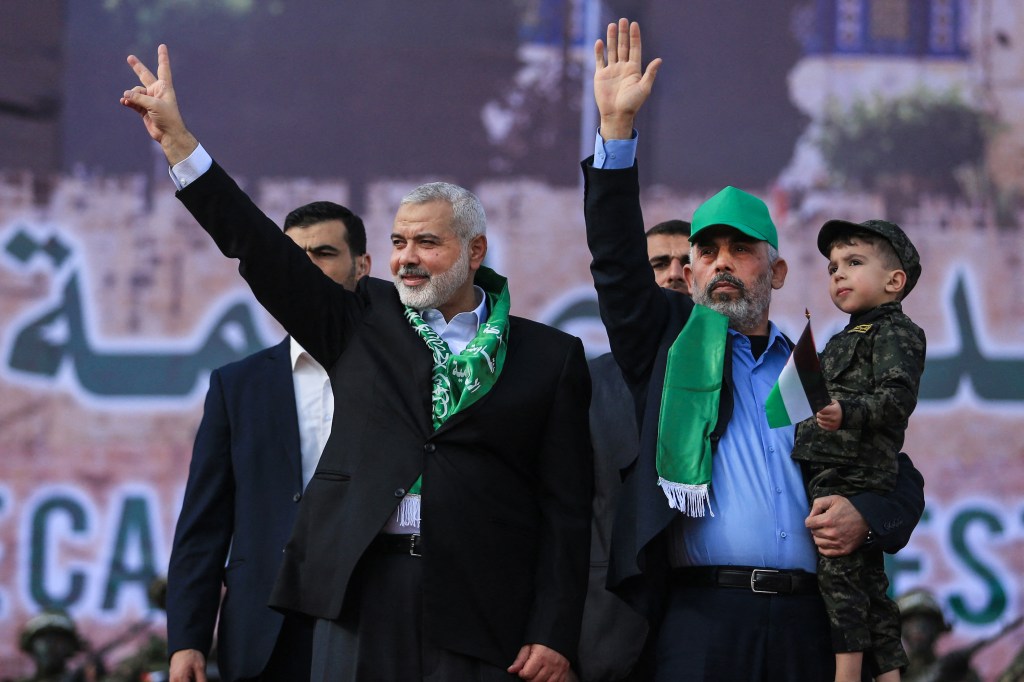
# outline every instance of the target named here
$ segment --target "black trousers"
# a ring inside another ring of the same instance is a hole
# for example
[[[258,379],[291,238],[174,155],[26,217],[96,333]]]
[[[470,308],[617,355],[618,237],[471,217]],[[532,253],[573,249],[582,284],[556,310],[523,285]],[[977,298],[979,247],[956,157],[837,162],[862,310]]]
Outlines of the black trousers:
[[[360,596],[346,604],[341,617],[337,621],[319,620],[315,624],[311,682],[507,682],[520,679],[502,668],[437,647],[422,627],[422,559],[404,554],[390,554],[371,551],[364,556],[354,579],[358,581],[355,591]]]
[[[290,615],[286,616],[270,657],[263,671],[259,676],[237,681],[240,682],[292,682],[309,679],[311,660],[314,623],[312,619]]]
[[[818,594],[776,595],[756,594],[748,590],[724,587],[701,587],[672,584],[665,614],[648,654],[653,668],[652,679],[661,682],[818,682],[834,679],[834,655],[832,650],[829,624],[822,599]]]

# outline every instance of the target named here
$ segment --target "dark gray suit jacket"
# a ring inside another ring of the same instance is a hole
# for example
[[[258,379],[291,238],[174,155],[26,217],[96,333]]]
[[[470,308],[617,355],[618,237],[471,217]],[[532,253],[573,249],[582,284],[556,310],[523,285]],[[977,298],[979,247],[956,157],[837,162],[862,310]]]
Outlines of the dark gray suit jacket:
[[[622,482],[621,471],[635,459],[639,445],[633,399],[612,354],[608,353],[589,362],[593,392],[590,413],[591,434],[594,450],[594,475],[595,483],[592,526],[590,579],[585,607],[579,657],[580,678],[582,682],[615,682],[627,679],[642,652],[648,628],[646,620],[606,587],[613,526]]]

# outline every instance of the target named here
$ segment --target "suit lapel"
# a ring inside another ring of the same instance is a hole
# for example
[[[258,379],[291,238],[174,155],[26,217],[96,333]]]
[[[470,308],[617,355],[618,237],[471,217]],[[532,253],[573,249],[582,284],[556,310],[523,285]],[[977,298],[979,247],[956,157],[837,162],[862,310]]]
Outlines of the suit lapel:
[[[426,439],[432,433],[431,410],[431,385],[432,357],[430,351],[405,318],[396,293],[393,300],[384,301],[385,308],[380,314],[368,316],[364,323],[369,326],[369,337],[373,339],[374,347],[369,349],[384,371],[384,380],[388,384],[382,388],[388,400],[394,403],[398,414],[411,420],[413,428]]]
[[[276,434],[281,451],[285,452],[294,479],[300,486],[302,481],[302,458],[290,352],[290,338],[286,337],[284,341],[271,349],[267,358],[266,377],[268,386],[267,391],[267,399],[279,401],[271,410],[272,432]]]

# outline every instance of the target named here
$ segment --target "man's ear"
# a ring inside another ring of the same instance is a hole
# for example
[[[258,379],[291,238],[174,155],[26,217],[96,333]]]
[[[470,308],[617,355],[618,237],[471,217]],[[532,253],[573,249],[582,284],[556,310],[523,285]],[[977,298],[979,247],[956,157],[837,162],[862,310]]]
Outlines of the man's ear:
[[[788,271],[788,263],[780,257],[771,267],[772,274],[771,283],[773,289],[780,289],[784,284]]]
[[[907,278],[905,271],[901,270],[895,270],[890,272],[889,278],[885,285],[885,290],[887,293],[898,294],[902,292],[906,286]]]
[[[487,247],[487,240],[486,235],[480,234],[472,238],[469,244],[470,263],[471,270],[475,271],[481,266],[486,255]]]
[[[355,277],[357,280],[362,277],[369,275],[372,263],[371,256],[368,252],[355,258]]]

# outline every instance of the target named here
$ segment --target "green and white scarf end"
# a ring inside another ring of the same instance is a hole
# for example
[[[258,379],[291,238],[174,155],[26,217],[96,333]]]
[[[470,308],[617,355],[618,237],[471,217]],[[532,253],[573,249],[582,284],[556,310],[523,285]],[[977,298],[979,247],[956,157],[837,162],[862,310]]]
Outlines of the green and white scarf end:
[[[710,492],[708,484],[687,484],[674,482],[659,476],[658,484],[666,495],[670,508],[678,510],[688,516],[695,517],[704,517],[706,511],[710,516],[715,517],[710,506]]]

